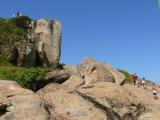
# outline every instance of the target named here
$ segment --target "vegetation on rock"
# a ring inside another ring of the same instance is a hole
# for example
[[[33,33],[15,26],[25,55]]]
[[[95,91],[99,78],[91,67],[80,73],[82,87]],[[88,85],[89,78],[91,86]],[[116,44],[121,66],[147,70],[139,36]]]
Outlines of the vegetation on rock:
[[[0,54],[0,66],[12,66],[6,58]]]
[[[1,65],[0,70],[0,79],[7,80],[12,80],[16,81],[23,87],[27,88],[34,89],[33,87],[35,87],[32,85],[38,81],[44,80],[43,79],[43,78],[46,74],[46,73],[50,71],[50,69],[46,68],[29,68],[13,67],[4,67],[4,66],[2,67]]]
[[[130,75],[127,71],[123,70],[119,70],[120,72],[124,74],[125,78],[125,79],[122,84],[122,85],[125,84],[129,84],[127,83],[131,84],[132,82],[132,78],[131,80]]]
[[[28,40],[27,32],[26,32],[28,28],[30,23],[31,23],[31,19],[29,17],[25,16],[18,16],[20,17],[15,17],[10,19],[6,19],[0,18],[0,45],[6,45],[13,46],[13,45],[15,46],[20,43],[23,42],[29,41]]]

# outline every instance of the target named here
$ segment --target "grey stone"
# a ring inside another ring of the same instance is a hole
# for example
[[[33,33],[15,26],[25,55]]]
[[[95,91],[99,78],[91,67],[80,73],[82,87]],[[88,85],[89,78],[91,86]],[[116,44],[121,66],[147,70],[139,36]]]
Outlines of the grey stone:
[[[39,54],[44,54],[40,57],[44,63],[43,66],[55,66],[59,63],[61,51],[61,38],[62,40],[61,31],[61,23],[59,21],[55,20],[52,20],[40,19],[35,21],[34,20],[32,28],[33,30],[33,35],[37,44]]]
[[[86,58],[82,61],[78,67],[78,70],[81,75],[85,81],[85,85],[87,85],[98,82],[115,82],[115,79],[113,75],[110,71],[111,70],[107,69],[105,65],[101,63],[96,61],[91,58],[87,57],[89,58]]]
[[[35,95],[32,91],[25,89],[22,88],[15,82],[14,81],[0,80],[0,120],[37,120],[48,120],[49,116],[49,115],[46,110],[44,106],[45,106],[44,102],[41,100],[39,96]]]

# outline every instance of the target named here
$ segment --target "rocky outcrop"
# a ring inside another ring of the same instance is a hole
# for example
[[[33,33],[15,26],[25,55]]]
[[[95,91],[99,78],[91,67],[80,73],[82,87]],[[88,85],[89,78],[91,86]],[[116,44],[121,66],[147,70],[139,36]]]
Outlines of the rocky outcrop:
[[[108,82],[100,82],[92,84],[92,87],[85,87],[85,85],[78,86],[74,87],[71,87],[70,84],[63,84],[51,83],[47,85],[41,89],[35,94],[31,91],[26,89],[21,88],[16,82],[11,81],[7,81],[0,80],[0,120],[6,120],[10,119],[15,120],[33,120],[31,119],[40,120],[144,120],[148,119],[157,120],[159,119],[159,113],[158,109],[152,109],[148,105],[148,103],[144,104],[144,102],[140,101],[138,97],[129,90],[127,86],[123,87],[114,83]],[[156,105],[158,101],[155,103]]]
[[[74,66],[65,65],[63,70],[59,70],[50,72],[43,78],[46,80],[37,82],[40,87],[36,93],[26,89],[21,88],[16,82],[10,81],[0,81],[0,120],[33,120],[31,119],[40,120],[159,120],[160,118],[159,114],[160,108],[159,93],[160,91],[158,86],[154,86],[157,90],[158,96],[157,94],[158,99],[155,100],[152,94],[152,86],[146,84],[145,87],[139,87],[132,85],[120,85],[124,78],[119,74],[118,70],[107,64],[94,61],[90,58],[86,58],[80,65]],[[42,86],[39,85],[43,82]]]
[[[37,120],[48,120],[49,116],[49,115],[45,108],[46,108],[44,102],[38,97],[40,96],[35,95],[32,91],[25,89],[21,88],[16,82],[10,81],[4,80],[6,81],[0,80],[0,120]]]
[[[125,78],[124,74],[123,74],[116,69],[111,66],[112,65],[105,64],[107,69],[111,72],[115,79],[115,83],[121,85],[125,79]]]
[[[65,86],[66,86],[71,89],[75,89],[79,87],[80,86],[84,85],[85,83],[84,79],[78,75],[76,74],[72,74],[74,75],[70,75],[72,76],[62,84]]]
[[[114,68],[110,65],[105,63],[99,62],[96,61],[89,57],[88,57],[84,59],[80,64],[75,66],[71,65],[64,65],[63,67],[71,76],[72,77],[63,84],[70,84],[70,87],[76,86],[83,85],[85,84],[86,86],[90,85],[94,83],[101,82],[111,82],[115,83],[119,85],[121,85],[125,79],[125,76],[120,72],[116,69]]]
[[[55,20],[52,20],[41,19],[34,21],[32,27],[33,25],[33,35],[36,41],[37,47],[40,59],[44,67],[45,66],[55,66],[59,63],[61,50],[61,38],[62,40],[61,31],[61,25],[59,21]]]
[[[129,120],[125,117],[129,116],[131,120],[132,119],[135,119],[139,117],[142,114],[148,111],[149,110],[137,100],[135,96],[122,87],[113,83],[109,83],[103,82],[105,83],[101,82],[103,83],[97,83],[93,85],[94,86],[90,88],[86,88],[80,87],[79,89],[75,90],[83,97],[91,99],[92,104],[93,103],[95,102],[103,106],[111,111],[112,111],[120,118],[124,120]],[[108,114],[108,118],[112,118],[116,116],[112,116],[113,112],[112,114]]]
[[[6,56],[9,61],[15,65],[21,66],[24,67],[32,67],[41,66],[45,67],[52,66],[57,66],[59,65],[61,50],[61,25],[59,21],[55,20],[54,20],[38,19],[40,20],[32,21],[32,24],[30,28],[28,28],[28,41],[22,43],[22,42],[15,46],[3,45],[0,46],[0,53]]]
[[[70,74],[68,73],[64,70],[56,70],[58,71],[54,71],[47,73],[45,77],[44,78],[44,82],[47,81],[48,81],[61,84],[62,83],[64,82],[70,78]]]
[[[87,85],[98,82],[115,82],[115,79],[112,73],[102,64],[98,62],[97,62],[90,58],[87,58],[83,60],[78,67],[78,69],[82,77],[85,81],[85,85]]]
[[[45,102],[47,104],[50,106],[49,110],[51,113],[51,115],[57,114],[57,116],[61,116],[63,119],[64,120],[98,120],[102,120],[106,119],[106,116],[104,112],[99,109],[98,109],[93,105],[89,102],[84,99],[76,93],[73,93],[75,92],[69,90],[67,87],[56,85],[52,83],[53,84],[50,84],[45,87],[37,92],[37,96],[38,94]]]
[[[160,90],[158,87],[159,86],[155,86],[145,85],[145,87],[136,87],[132,85],[130,85],[128,84],[123,86],[131,93],[135,96],[137,97],[138,101],[145,105],[154,113],[158,112],[160,109],[160,99],[159,101],[160,95],[159,96]],[[155,100],[152,93],[152,87],[156,88],[158,95],[157,93],[158,100]]]
[[[129,92],[128,92],[122,87],[113,83],[101,82],[100,83],[96,83],[91,87],[86,88],[85,86],[80,86],[75,89],[72,88],[67,86],[55,84],[53,83],[46,86],[37,92],[36,94],[40,96],[45,102],[49,106],[49,110],[51,114],[52,115],[57,114],[55,115],[63,117],[63,119],[82,120],[127,120],[132,119],[130,120],[135,120],[144,113],[148,111],[148,109],[137,101],[136,97]]]
[[[125,77],[124,75],[117,70],[111,66],[107,64],[99,62],[96,61],[89,57],[85,58],[79,65],[75,66],[64,66],[64,69],[70,73],[72,75],[76,74],[81,80],[82,81],[83,81],[86,86],[93,83],[102,82],[113,82],[117,84],[121,84],[124,81]]]

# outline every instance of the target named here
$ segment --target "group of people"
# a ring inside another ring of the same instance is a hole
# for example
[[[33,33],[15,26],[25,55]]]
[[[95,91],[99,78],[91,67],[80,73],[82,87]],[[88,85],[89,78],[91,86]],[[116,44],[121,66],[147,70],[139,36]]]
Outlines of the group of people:
[[[138,81],[138,77],[136,73],[132,74],[130,76],[132,80],[134,85],[138,85],[138,86],[142,85],[143,87],[144,89],[145,87],[146,81],[144,77],[142,79],[140,84],[139,82],[141,81]],[[152,87],[152,90],[153,96],[156,100],[158,98],[157,95],[157,91],[155,87]]]

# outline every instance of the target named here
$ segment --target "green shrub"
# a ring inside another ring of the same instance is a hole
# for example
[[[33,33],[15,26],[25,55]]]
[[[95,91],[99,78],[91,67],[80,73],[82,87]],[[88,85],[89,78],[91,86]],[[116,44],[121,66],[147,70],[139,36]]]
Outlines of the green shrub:
[[[131,80],[130,75],[127,71],[123,70],[119,70],[123,75],[124,73],[125,78],[124,83],[123,81],[122,85],[127,84],[131,84],[132,82],[132,78]]]
[[[1,44],[5,45],[9,45],[11,46],[19,44],[19,43],[28,41],[27,30],[29,27],[30,22],[31,24],[31,19],[29,17],[25,16],[21,16],[19,17],[15,17],[10,19],[6,19],[0,18],[0,46]]]
[[[0,66],[12,66],[6,58],[0,54]]]
[[[13,18],[7,20],[9,24],[10,23],[13,24],[22,29],[25,31],[28,29],[31,22],[31,19],[29,17],[25,16],[21,16],[17,17],[13,17]]]
[[[36,89],[33,85],[37,83],[35,82],[42,81],[44,76],[45,76],[46,73],[50,71],[50,69],[44,68],[28,68],[12,67],[0,67],[0,79],[8,80],[12,80],[16,81],[23,87],[28,88],[33,90]]]

